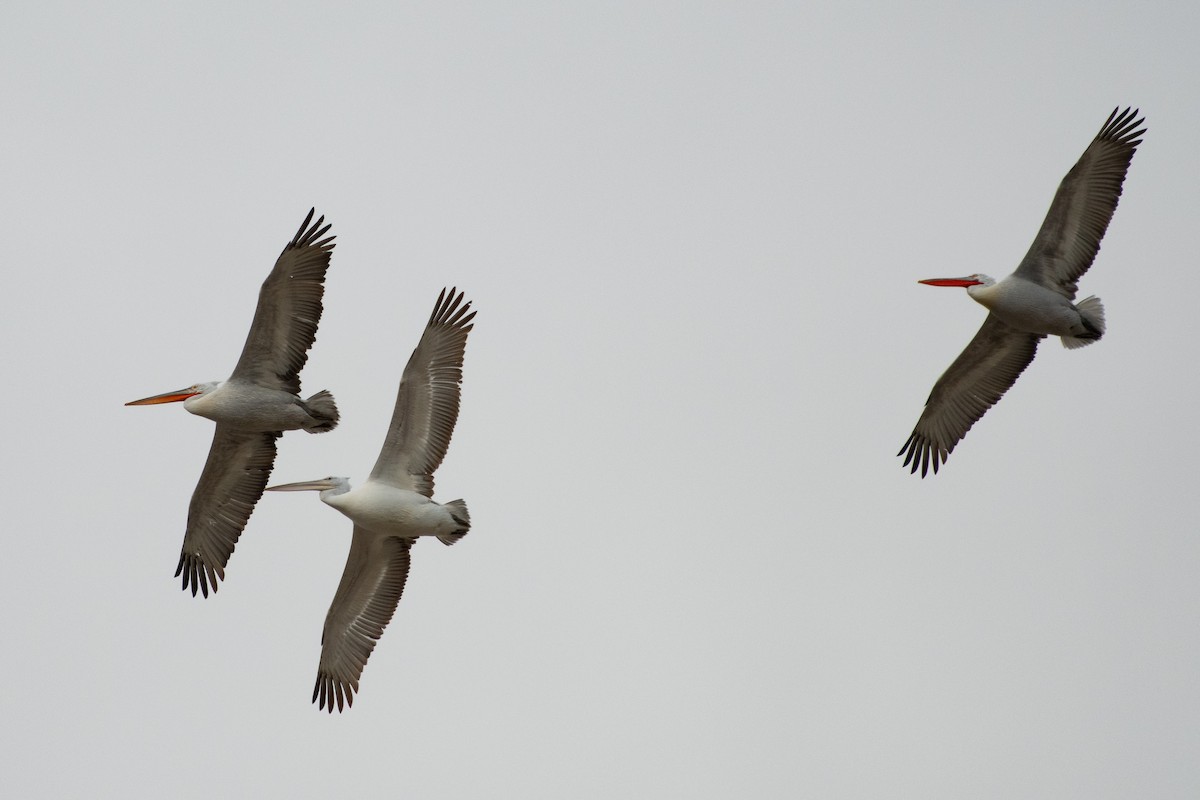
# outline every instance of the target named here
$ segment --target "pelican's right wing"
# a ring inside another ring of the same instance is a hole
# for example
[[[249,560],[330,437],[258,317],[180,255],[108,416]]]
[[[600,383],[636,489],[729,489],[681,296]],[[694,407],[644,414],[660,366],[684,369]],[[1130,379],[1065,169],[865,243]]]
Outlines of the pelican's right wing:
[[[396,487],[410,489],[431,498],[433,491],[433,473],[443,460],[458,417],[461,393],[462,367],[466,343],[475,315],[470,302],[460,306],[464,295],[451,289],[448,294],[442,290],[420,341],[410,357],[402,376],[392,420],[381,451],[370,477]]]
[[[404,589],[410,565],[410,550],[414,540],[396,537],[381,537],[369,534],[355,526],[350,550],[342,578],[328,612],[323,631],[321,653],[313,700],[332,713],[335,703],[339,711],[352,704],[354,693],[358,691],[361,673],[374,647],[393,615]]]
[[[1122,193],[1122,186],[1132,158],[1146,129],[1137,129],[1145,120],[1137,117],[1139,111],[1128,109],[1119,114],[1114,110],[1096,137],[1061,182],[1043,223],[1031,247],[1014,274],[1056,291],[1073,301],[1077,290],[1077,279],[1087,271],[1093,262]]]
[[[218,580],[224,580],[224,569],[247,522],[269,479],[276,454],[276,438],[281,434],[273,432],[254,432],[232,429],[218,424],[204,469],[190,503],[186,530],[176,577],[182,576],[182,589],[190,588],[194,597],[199,588],[207,598],[210,583],[214,592],[218,589]]]
[[[255,315],[242,352],[231,377],[296,394],[300,391],[299,372],[307,361],[308,351],[315,339],[317,328],[323,309],[324,280],[330,262],[334,236],[323,237],[331,225],[324,225],[324,216],[309,226],[316,209],[312,209],[293,238],[284,248],[261,288]]]
[[[956,445],[978,419],[1003,396],[1033,359],[1041,336],[1016,330],[989,313],[982,327],[966,348],[938,380],[912,433],[897,455],[906,455],[904,466],[910,465],[913,474],[919,467],[923,478],[931,466],[936,475],[940,463],[944,463]]]

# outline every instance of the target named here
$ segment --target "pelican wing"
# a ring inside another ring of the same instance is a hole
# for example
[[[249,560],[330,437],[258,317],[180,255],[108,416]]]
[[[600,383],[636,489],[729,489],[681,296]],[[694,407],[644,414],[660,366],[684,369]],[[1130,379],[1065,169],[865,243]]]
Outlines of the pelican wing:
[[[919,467],[923,478],[931,466],[936,475],[940,463],[944,463],[956,445],[979,418],[1003,396],[1033,359],[1041,336],[1014,329],[990,313],[978,333],[935,384],[914,430],[897,455],[906,455],[904,466],[910,465],[913,474]]]
[[[460,306],[464,294],[452,290],[441,292],[421,339],[406,365],[400,384],[393,416],[383,447],[370,477],[400,488],[411,489],[431,498],[433,491],[433,474],[444,458],[459,413],[463,360],[467,338],[475,312],[470,310],[471,302]]]
[[[218,424],[206,463],[190,503],[187,527],[175,577],[182,575],[182,588],[196,594],[199,588],[207,598],[210,584],[215,593],[219,580],[224,580],[224,569],[247,522],[269,479],[276,454],[277,432],[257,432],[234,429]]]
[[[394,613],[404,589],[410,566],[410,550],[414,540],[396,537],[382,537],[367,533],[356,525],[345,569],[326,618],[322,639],[322,649],[312,701],[331,713],[336,702],[338,710],[351,705],[365,664]]]
[[[1145,128],[1134,130],[1145,120],[1137,117],[1138,111],[1127,109],[1122,113],[1114,110],[1098,134],[1061,183],[1042,226],[1031,247],[1014,274],[1059,292],[1072,301],[1077,293],[1077,279],[1089,269],[1100,247],[1100,243],[1113,216],[1127,171]]]
[[[326,272],[330,262],[334,236],[321,238],[331,226],[323,225],[323,216],[309,227],[315,208],[309,213],[292,240],[285,247],[261,288],[256,312],[241,355],[231,377],[296,394],[300,391],[299,373],[307,359],[307,352],[313,343],[323,308],[322,302]]]

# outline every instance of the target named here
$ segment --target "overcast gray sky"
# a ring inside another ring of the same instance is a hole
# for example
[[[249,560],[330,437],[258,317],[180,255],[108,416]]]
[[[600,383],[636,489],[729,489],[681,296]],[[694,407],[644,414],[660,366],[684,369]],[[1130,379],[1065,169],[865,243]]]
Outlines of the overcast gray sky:
[[[5,524],[0,772],[11,796],[564,798],[657,797],[1013,798],[1194,797],[1200,794],[1197,361],[1198,6],[1178,3],[1094,4],[645,3],[109,4],[9,4],[0,34],[5,113],[0,165],[4,221]],[[318,337],[302,377],[306,394],[330,388],[344,415],[336,433],[282,438],[275,482],[344,474],[361,483],[378,453],[403,365],[442,286],[462,287],[480,312],[467,349],[461,420],[437,481],[438,498],[469,501],[473,533],[453,549],[421,541],[401,606],[367,667],[353,711],[330,717],[309,704],[322,623],[349,549],[350,522],[309,495],[267,495],[255,510],[216,597],[195,600],[171,577],[213,425],[176,407],[123,408],[124,401],[229,375],[273,259],[313,204],[338,234]],[[1026,250],[1061,179],[1116,105],[1141,106],[1149,127],[1102,250],[1080,288],[1105,300],[1109,334],[1096,346],[1069,352],[1051,340],[1009,394],[974,428],[937,478],[917,480],[895,459],[934,381],[976,331],[986,312],[961,291],[918,286],[917,278],[1011,271]]]

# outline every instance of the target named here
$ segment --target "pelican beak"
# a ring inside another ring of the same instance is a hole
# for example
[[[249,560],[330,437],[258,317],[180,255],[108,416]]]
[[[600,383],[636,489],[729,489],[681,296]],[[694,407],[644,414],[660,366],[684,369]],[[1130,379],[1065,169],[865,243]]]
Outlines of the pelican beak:
[[[200,394],[200,392],[190,388],[183,390],[178,390],[133,401],[127,402],[125,406],[150,405],[183,401],[190,397]]]
[[[308,490],[323,491],[337,487],[336,483],[328,479],[319,479],[317,480],[305,481],[278,485],[266,488],[265,491],[304,491]]]
[[[976,279],[967,277],[961,278],[950,278],[926,279],[918,281],[919,283],[932,286],[951,287],[967,287],[975,285],[980,285],[982,282]]]

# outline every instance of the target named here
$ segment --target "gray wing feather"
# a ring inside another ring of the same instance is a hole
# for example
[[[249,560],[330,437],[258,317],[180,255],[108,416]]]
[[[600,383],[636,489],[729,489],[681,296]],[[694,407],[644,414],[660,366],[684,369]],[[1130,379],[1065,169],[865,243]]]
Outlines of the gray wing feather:
[[[321,238],[331,227],[323,224],[323,216],[310,226],[315,209],[308,214],[294,237],[285,247],[261,288],[255,315],[242,352],[231,377],[297,394],[300,390],[299,373],[306,362],[309,348],[313,344],[321,315],[325,276],[330,262],[334,236]]]
[[[431,498],[433,491],[433,474],[445,456],[459,413],[464,352],[475,312],[470,310],[471,302],[461,305],[463,294],[452,288],[449,292],[442,290],[420,341],[406,365],[399,388],[394,412],[386,438],[370,477],[397,487],[411,489]]]
[[[332,714],[335,704],[339,711],[352,704],[364,666],[395,611],[403,592],[410,566],[410,551],[414,540],[395,537],[381,537],[369,534],[355,526],[350,550],[342,578],[328,612],[323,631],[321,653],[313,700]]]
[[[906,455],[904,466],[910,465],[913,474],[919,467],[923,478],[931,466],[934,473],[978,419],[1003,396],[1033,359],[1042,336],[1015,330],[990,313],[978,333],[935,384],[914,430],[897,455]]]
[[[1077,279],[1087,271],[1093,262],[1119,200],[1127,171],[1145,128],[1134,130],[1145,121],[1137,116],[1139,111],[1127,109],[1122,113],[1114,110],[1091,144],[1062,181],[1043,223],[1031,247],[1014,274],[1059,292],[1072,301],[1077,293]]]
[[[207,598],[210,584],[215,593],[219,580],[224,580],[224,569],[247,522],[269,479],[276,454],[277,432],[258,432],[233,429],[217,424],[207,460],[189,506],[188,520],[176,576],[182,575],[182,588],[196,594],[199,588]]]

